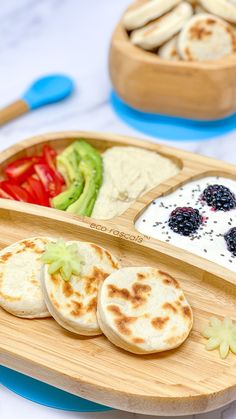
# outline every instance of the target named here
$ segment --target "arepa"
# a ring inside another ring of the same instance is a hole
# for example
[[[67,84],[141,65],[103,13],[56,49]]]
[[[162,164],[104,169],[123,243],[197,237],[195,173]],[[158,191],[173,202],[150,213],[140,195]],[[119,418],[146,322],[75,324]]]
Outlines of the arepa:
[[[236,23],[236,2],[232,0],[199,0],[200,3],[205,10],[215,15],[232,23]]]
[[[140,5],[139,5],[133,9],[127,11],[123,18],[123,24],[127,30],[132,30],[138,28],[155,19],[162,16],[164,14],[169,11],[182,0],[152,0]]]
[[[180,59],[180,57],[177,50],[177,42],[178,36],[175,36],[161,47],[159,48],[158,53],[159,56],[164,59],[174,61],[179,61]]]
[[[184,25],[193,14],[193,10],[190,4],[186,2],[182,2],[170,12],[162,17],[158,19],[154,22],[149,24],[143,28],[133,31],[130,38],[132,43],[141,47],[147,50],[152,50],[162,45],[181,30]]]
[[[23,240],[3,249],[0,253],[0,306],[7,311],[16,316],[27,318],[40,318],[50,316],[43,298],[40,281],[41,270],[42,268],[41,255],[44,251],[45,246],[50,240],[49,238],[41,237],[36,237]]]
[[[103,332],[110,341],[115,345],[133,353],[140,354],[145,354],[159,352],[169,350],[177,347],[182,344],[189,334],[192,327],[193,319],[192,311],[178,282],[168,274],[155,268],[145,267],[127,267],[119,270],[110,275],[104,282],[99,292],[98,305],[98,318],[99,324]]]
[[[236,41],[235,34],[232,27],[228,23],[221,19],[210,14],[198,14],[192,17],[179,35],[177,46],[178,51],[182,59],[189,61],[197,61],[214,60],[222,58],[227,55],[233,53],[236,49]]]
[[[96,312],[97,308],[97,297],[99,288],[107,276],[119,267],[118,260],[107,250],[95,244],[76,241],[66,243],[67,245],[76,244],[78,254],[78,258],[81,262],[81,270],[79,275],[72,274],[70,281],[65,281],[59,271],[53,274],[49,273],[50,265],[46,264],[44,267],[41,280],[44,297],[49,311],[55,320],[64,328],[77,334],[84,335],[98,335],[102,333],[98,324]]]

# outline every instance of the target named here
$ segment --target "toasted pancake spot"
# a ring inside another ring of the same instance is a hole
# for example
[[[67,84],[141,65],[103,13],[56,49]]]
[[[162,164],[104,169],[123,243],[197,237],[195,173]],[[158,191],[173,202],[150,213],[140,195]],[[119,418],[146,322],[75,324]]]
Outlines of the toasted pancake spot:
[[[108,286],[108,296],[111,298],[119,298],[127,300],[129,299],[130,295],[130,294],[127,288],[120,289],[115,286],[111,284],[109,285]]]
[[[132,341],[137,344],[140,344],[145,342],[145,340],[141,338],[135,337],[137,338],[133,338]]]
[[[185,306],[183,307],[182,308],[182,312],[184,316],[190,319],[191,319],[192,315],[190,308],[191,307]]]
[[[73,289],[70,283],[63,280],[62,285],[62,291],[66,298],[67,297],[71,297],[69,296],[73,295]]]
[[[162,307],[163,309],[172,311],[173,313],[177,313],[177,310],[175,306],[173,306],[175,305],[168,302],[167,302],[163,304]]]
[[[157,329],[163,329],[163,328],[168,321],[169,321],[169,317],[157,317],[153,319],[152,318],[151,324],[152,322],[153,327]]]
[[[106,250],[105,249],[105,253],[107,257],[108,258],[111,265],[113,269],[118,269],[118,265],[113,259],[110,253]]]
[[[13,254],[12,252],[8,252],[6,253],[0,257],[0,261],[3,262],[7,262],[8,260]]]
[[[85,293],[92,294],[97,291],[98,284],[102,283],[109,275],[109,274],[103,271],[95,266],[90,276],[86,277]]]
[[[54,274],[52,274],[51,277],[52,282],[56,285],[57,283],[58,285],[58,283],[61,279],[60,275],[56,273]]]
[[[173,286],[178,289],[180,288],[179,284],[176,280],[176,279],[172,277],[172,276],[167,273],[163,271],[159,271],[160,275],[164,276],[165,277],[163,281],[164,283],[164,284],[168,285]]]
[[[108,296],[111,298],[118,298],[126,300],[131,302],[134,308],[136,308],[144,304],[147,300],[147,296],[150,291],[151,291],[151,287],[148,285],[140,284],[136,282],[132,286],[132,293],[127,289],[125,288],[121,289],[113,285],[112,284],[108,285]]]
[[[189,48],[187,46],[185,49],[185,53],[187,57],[188,61],[193,61],[193,58]]]
[[[72,308],[74,309],[70,311],[72,312],[70,312],[72,316],[77,317],[83,314],[84,310],[83,309],[83,304],[79,302],[72,300],[71,302],[74,308]]]
[[[135,317],[129,317],[124,315],[121,311],[119,307],[115,305],[109,305],[107,309],[112,313],[113,313],[116,318],[114,321],[117,328],[120,333],[125,335],[129,336],[133,333],[132,332],[127,326],[135,322],[137,318]]]
[[[226,29],[227,33],[228,32],[231,37],[233,47],[233,51],[236,51],[236,37],[234,32],[231,27],[227,26]]]
[[[145,275],[141,273],[137,273],[136,278],[137,276],[137,280],[143,280],[147,277]]]
[[[88,312],[95,311],[96,311],[97,305],[97,298],[95,297],[91,299],[88,304],[86,308]]]
[[[102,259],[103,257],[103,253],[104,253],[102,248],[100,246],[96,246],[98,245],[92,243],[92,244],[89,245],[95,250],[95,251],[99,257],[100,258]]]
[[[151,287],[148,285],[141,284],[137,283],[134,283],[132,287],[132,288],[134,295],[132,299],[132,300],[134,307],[139,307],[137,306],[144,304],[147,300],[147,296],[144,294],[149,294],[151,291]]]
[[[208,18],[206,21],[207,24],[212,25],[216,24],[216,21],[214,19]]]
[[[21,299],[21,297],[13,297],[8,295],[1,292],[0,293],[0,297],[10,302],[20,301]]]
[[[44,249],[40,249],[38,246],[38,244],[33,241],[29,240],[25,240],[21,242],[22,245],[22,249],[20,249],[15,253],[20,253],[25,250],[28,249],[30,249],[34,251],[34,253],[42,254],[44,251]],[[46,244],[48,242],[42,239],[41,240],[42,242]]]
[[[202,22],[199,22],[190,28],[190,39],[193,40],[203,40],[212,35],[212,32],[208,30],[203,26],[202,27]]]
[[[35,279],[31,279],[30,282],[35,285],[38,285],[38,281]]]
[[[52,293],[50,293],[50,297],[52,302],[55,307],[55,308],[59,309],[60,307],[59,303],[57,302]]]

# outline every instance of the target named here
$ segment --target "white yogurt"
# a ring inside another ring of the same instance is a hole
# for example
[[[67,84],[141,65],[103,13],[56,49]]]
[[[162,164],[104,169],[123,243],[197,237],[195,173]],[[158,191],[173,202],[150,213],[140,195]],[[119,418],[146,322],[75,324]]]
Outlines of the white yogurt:
[[[205,188],[210,185],[217,184],[223,185],[227,187],[236,195],[236,181],[227,178],[219,177],[207,177],[199,180],[188,183],[174,192],[166,196],[158,198],[149,205],[142,215],[136,222],[135,226],[138,231],[161,241],[167,242],[173,245],[205,258],[222,266],[236,273],[236,258],[232,253],[227,250],[227,246],[223,235],[231,228],[236,226],[236,208],[227,212],[221,211],[214,211],[206,203],[202,202],[200,198]],[[172,231],[168,225],[168,221],[170,214],[176,207],[192,207],[198,209],[204,218],[204,222],[194,235],[189,237],[183,236]]]

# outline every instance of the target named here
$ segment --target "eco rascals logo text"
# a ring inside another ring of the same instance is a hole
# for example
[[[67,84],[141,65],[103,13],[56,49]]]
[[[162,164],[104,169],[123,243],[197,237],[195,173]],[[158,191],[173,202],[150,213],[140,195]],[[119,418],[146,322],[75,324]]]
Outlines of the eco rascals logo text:
[[[107,228],[106,226],[99,224],[91,223],[90,226],[90,228],[95,229],[98,231],[109,233],[117,237],[132,241],[139,243],[142,243],[144,239],[144,237],[146,238],[150,238],[146,236],[134,235],[133,235],[129,233],[123,232],[117,229],[111,228]]]

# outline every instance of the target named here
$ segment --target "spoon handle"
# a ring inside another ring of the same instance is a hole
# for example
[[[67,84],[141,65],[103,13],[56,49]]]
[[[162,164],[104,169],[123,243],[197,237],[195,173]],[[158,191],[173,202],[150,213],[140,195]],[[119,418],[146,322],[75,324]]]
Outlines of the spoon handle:
[[[29,108],[25,101],[21,99],[20,99],[2,109],[0,109],[0,126],[1,126],[10,121],[25,113],[29,111]]]

